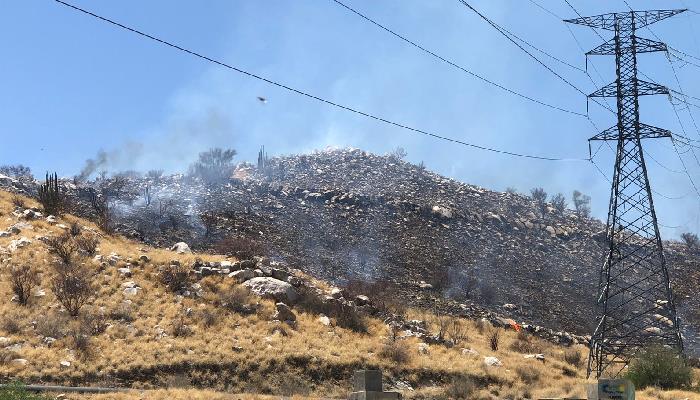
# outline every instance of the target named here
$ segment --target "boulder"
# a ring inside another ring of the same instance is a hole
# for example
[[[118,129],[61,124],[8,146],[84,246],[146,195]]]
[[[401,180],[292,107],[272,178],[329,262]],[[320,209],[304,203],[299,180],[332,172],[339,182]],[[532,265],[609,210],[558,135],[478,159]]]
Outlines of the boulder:
[[[11,236],[11,233],[6,231],[0,231],[0,238],[5,237]]]
[[[325,326],[329,326],[331,325],[331,321],[330,318],[325,315],[321,314],[318,319],[318,320],[321,324]]]
[[[175,252],[178,254],[191,254],[192,252],[190,248],[187,243],[183,242],[178,242],[172,246],[170,250]]]
[[[21,248],[25,247],[31,243],[31,242],[32,241],[25,237],[21,237],[20,239],[12,240],[9,245],[7,249],[11,252],[14,252]]]
[[[503,365],[501,361],[496,357],[490,356],[486,356],[488,357],[484,357],[484,363],[486,366],[493,367],[500,367]]]
[[[249,288],[251,292],[261,297],[266,297],[271,298],[279,302],[283,302],[291,304],[297,300],[298,294],[292,285],[286,282],[270,277],[256,277],[246,281],[243,285]]]
[[[249,269],[244,269],[232,272],[228,275],[230,278],[234,278],[238,281],[240,282],[244,282],[255,277],[255,274],[253,270]]]
[[[355,297],[355,302],[358,306],[362,306],[370,304],[370,298],[365,295],[359,295]]]

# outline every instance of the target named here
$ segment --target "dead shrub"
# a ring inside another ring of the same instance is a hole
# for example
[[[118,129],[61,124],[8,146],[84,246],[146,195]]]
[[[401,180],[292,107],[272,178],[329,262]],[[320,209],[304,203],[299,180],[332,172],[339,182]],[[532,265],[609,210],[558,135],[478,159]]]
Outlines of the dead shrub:
[[[357,311],[353,306],[342,303],[338,303],[337,312],[332,314],[335,318],[337,326],[359,333],[368,333],[368,326],[366,318]]]
[[[446,388],[444,392],[444,395],[447,399],[464,400],[472,399],[474,394],[477,390],[477,386],[471,378],[467,377],[455,377],[452,381]]]
[[[509,349],[513,351],[525,354],[533,354],[542,353],[543,349],[541,345],[535,342],[532,337],[528,335],[521,331],[518,335],[516,340],[509,345]]]
[[[55,339],[59,339],[65,336],[67,327],[69,322],[67,317],[63,314],[57,313],[51,313],[39,319],[36,325],[36,332],[43,337],[51,337]]]
[[[26,204],[24,198],[16,194],[14,194],[11,198],[11,202],[14,207],[22,209],[26,208]]]
[[[56,274],[52,282],[52,290],[59,302],[63,305],[70,315],[74,317],[78,315],[80,308],[94,295],[94,289],[90,277],[90,273],[85,267],[73,265],[64,265],[57,268]]]
[[[12,335],[21,333],[22,329],[21,318],[17,313],[8,313],[3,316],[0,327],[2,328],[2,330],[8,334]]]
[[[82,235],[78,236],[73,239],[79,251],[86,255],[86,256],[93,257],[95,256],[97,248],[99,244],[99,240],[96,235],[92,234],[87,235]]]
[[[529,385],[534,383],[538,381],[540,377],[540,372],[535,368],[531,366],[516,366],[516,373],[521,381]]]
[[[455,346],[459,345],[467,339],[467,336],[465,324],[459,319],[455,318],[451,318],[451,320],[447,330],[447,337]]]
[[[388,341],[383,345],[379,351],[378,355],[382,358],[393,362],[397,364],[404,364],[410,361],[411,355],[408,345],[404,341],[398,340],[400,341]]]
[[[291,397],[301,396],[305,398],[311,395],[312,389],[308,381],[298,374],[290,373],[275,374],[274,383],[277,388],[275,392],[282,396]]]
[[[220,305],[233,312],[243,315],[247,315],[254,314],[257,310],[257,306],[252,303],[252,297],[249,290],[245,287],[240,285],[236,285],[222,290],[218,293],[218,301]]]
[[[34,287],[39,284],[39,279],[37,271],[33,268],[27,265],[21,265],[19,266],[12,266],[10,270],[10,279],[12,290],[15,295],[17,300],[20,305],[26,305],[31,296],[31,292]]]
[[[165,285],[171,292],[177,292],[186,288],[189,282],[191,271],[189,267],[174,264],[162,268],[159,276],[161,283]]]
[[[499,347],[500,339],[500,331],[497,329],[493,329],[495,330],[492,330],[489,336],[489,344],[492,351],[497,351]]]
[[[81,358],[88,358],[93,354],[92,341],[89,332],[85,331],[82,326],[79,325],[70,330],[69,338],[70,336],[71,347],[77,352],[78,352]]]
[[[127,322],[131,322],[134,320],[133,311],[131,304],[123,302],[109,312],[109,317],[111,320]]]
[[[65,264],[71,264],[74,259],[75,254],[77,250],[76,244],[68,234],[62,234],[64,235],[50,237],[46,240],[50,253],[55,255]]]
[[[90,335],[95,336],[99,335],[105,332],[108,325],[106,317],[103,312],[92,310],[83,313],[80,319],[80,327],[81,331],[85,332]]]
[[[564,360],[569,364],[578,368],[579,367],[581,366],[583,361],[583,357],[580,351],[576,349],[572,349],[568,350],[565,350],[564,355]]]
[[[76,237],[80,235],[82,231],[82,228],[80,224],[76,221],[75,221],[71,223],[68,233],[73,237]]]
[[[206,308],[199,311],[198,314],[199,319],[204,327],[209,328],[217,324],[220,318],[219,312],[216,310],[211,310]]]
[[[182,338],[191,336],[193,332],[192,331],[191,327],[187,324],[184,316],[179,316],[171,322],[171,335],[174,337],[180,337]]]
[[[260,242],[244,237],[226,237],[214,245],[214,250],[219,254],[233,255],[239,259],[244,260],[252,259],[255,256],[260,256],[265,255],[265,251],[264,247]]]
[[[12,360],[20,358],[19,354],[13,351],[4,349],[0,349],[0,365],[5,365],[9,364]]]
[[[576,370],[568,367],[566,366],[565,365],[562,369],[562,373],[564,376],[571,377],[577,377],[578,374]]]

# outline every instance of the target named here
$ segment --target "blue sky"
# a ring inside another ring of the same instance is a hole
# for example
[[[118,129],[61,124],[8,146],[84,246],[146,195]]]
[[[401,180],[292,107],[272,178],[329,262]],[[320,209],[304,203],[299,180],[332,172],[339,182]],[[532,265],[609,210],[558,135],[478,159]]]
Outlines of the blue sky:
[[[424,161],[429,168],[459,180],[497,190],[512,186],[525,193],[535,186],[569,195],[575,188],[592,195],[594,216],[606,216],[610,186],[589,162],[550,162],[513,158],[441,142],[342,111],[205,62],[78,13],[50,0],[4,0],[0,21],[0,89],[0,144],[0,163],[24,163],[39,175],[49,169],[67,177],[78,172],[85,161],[102,149],[109,153],[110,170],[163,168],[169,171],[183,170],[201,150],[214,146],[237,148],[240,159],[254,161],[261,144],[273,155],[306,152],[331,146],[351,146],[382,154],[402,145],[410,162]],[[430,57],[327,0],[94,1],[74,0],[75,4],[238,67],[343,104],[425,130],[481,145],[531,154],[577,158],[588,156],[587,138],[597,133],[587,119],[549,109],[503,92]],[[345,0],[348,4],[411,39],[473,71],[520,92],[585,114],[586,98],[553,76],[455,0]],[[585,67],[585,58],[576,40],[587,50],[602,42],[589,28],[572,26],[576,41],[563,23],[526,0],[474,0],[470,2],[490,18],[539,47],[576,66]],[[666,238],[697,229],[700,203],[685,174],[673,173],[648,159],[651,184],[661,193],[679,200],[654,197],[661,224],[680,228],[662,228]],[[700,57],[700,15],[687,13],[652,26],[655,33],[676,48]],[[683,133],[667,98],[642,99],[642,121]],[[640,55],[640,69],[655,80],[677,89],[675,78],[664,54]],[[646,141],[647,153],[672,170],[683,170],[669,140]],[[614,65],[610,57],[591,58],[588,69],[597,87],[614,79]],[[699,68],[676,61],[677,74],[685,92],[700,97]],[[623,1],[569,1],[584,15],[627,10]],[[583,72],[538,56],[587,93],[596,89]],[[693,5],[689,0],[631,1],[634,8],[681,8]],[[601,130],[614,124],[613,114],[591,103],[590,116]],[[563,0],[537,0],[565,19],[577,16]],[[612,176],[612,151],[603,146],[595,159],[607,176]],[[682,156],[692,176],[700,185],[700,164],[688,153]],[[687,135],[700,140],[687,111],[678,110]],[[265,96],[269,102],[262,104],[255,97]],[[654,37],[642,29],[639,36]],[[700,124],[700,108],[695,117]]]

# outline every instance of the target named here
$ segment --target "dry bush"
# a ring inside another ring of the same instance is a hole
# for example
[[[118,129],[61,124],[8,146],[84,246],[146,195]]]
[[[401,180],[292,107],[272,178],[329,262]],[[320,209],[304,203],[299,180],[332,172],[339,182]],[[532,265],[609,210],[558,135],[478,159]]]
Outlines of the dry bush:
[[[12,335],[21,333],[22,329],[22,320],[18,313],[6,313],[2,318],[0,322],[0,328],[5,332]]]
[[[99,244],[99,240],[96,235],[91,234],[87,235],[84,234],[76,237],[73,239],[78,249],[84,254],[90,257],[95,256],[97,248]]]
[[[46,241],[50,252],[58,257],[62,262],[66,264],[70,264],[74,259],[75,254],[77,250],[76,244],[68,234],[62,234],[64,235],[49,237]]]
[[[31,296],[31,292],[34,287],[39,284],[39,279],[37,271],[28,265],[22,265],[18,266],[12,266],[10,270],[10,279],[12,290],[15,295],[17,300],[20,305],[26,305]]]
[[[186,288],[189,281],[191,270],[189,267],[181,265],[176,265],[172,264],[161,269],[159,277],[161,282],[172,292],[177,292]]]
[[[576,349],[568,349],[570,350],[565,350],[564,355],[564,360],[569,364],[574,366],[578,368],[579,367],[581,366],[583,361],[583,357],[580,351]]]
[[[64,337],[66,333],[66,329],[69,322],[68,318],[64,314],[56,313],[51,313],[38,320],[35,329],[38,334],[44,337],[51,337],[57,339]]]
[[[95,336],[99,335],[105,332],[108,325],[106,317],[102,312],[93,310],[89,310],[83,313],[80,319],[80,330],[90,335]]]
[[[525,354],[529,354],[542,353],[543,349],[541,345],[535,342],[531,336],[522,331],[520,331],[517,336],[517,339],[509,345],[509,349],[513,351]]]
[[[264,246],[260,242],[243,237],[227,237],[215,244],[214,249],[218,254],[232,255],[242,260],[251,259],[255,256],[261,256],[265,254]]]
[[[465,377],[455,377],[449,385],[445,389],[444,394],[445,398],[449,399],[462,400],[468,400],[473,398],[473,396],[477,389],[477,386],[471,378]]]
[[[24,198],[16,194],[12,196],[11,201],[12,205],[16,208],[20,208],[22,209],[26,208],[26,204]]]
[[[526,365],[527,366],[516,366],[516,373],[521,381],[528,385],[530,385],[536,382],[540,379],[540,371],[534,367]]]
[[[91,274],[85,267],[73,265],[68,265],[64,264],[57,268],[56,274],[52,281],[52,290],[58,301],[63,305],[70,315],[74,317],[78,315],[80,309],[94,295],[94,289],[90,278]]]
[[[495,330],[492,330],[489,336],[489,344],[492,351],[497,351],[499,347],[500,337],[500,331],[497,329],[493,329]]]
[[[438,330],[437,336],[440,341],[444,341],[446,337],[449,326],[451,321],[450,317],[442,315],[438,315],[436,319],[436,323]]]
[[[9,350],[4,349],[0,349],[0,365],[5,365],[10,363],[11,361],[20,357],[16,352]],[[15,400],[12,398],[8,400]],[[2,399],[1,395],[0,399]]]
[[[409,362],[411,358],[410,350],[407,344],[403,341],[399,340],[400,341],[388,341],[383,345],[379,351],[378,355],[382,358],[390,361],[397,364],[404,364]]]
[[[89,358],[93,354],[92,341],[89,332],[85,331],[82,326],[79,325],[70,330],[69,335],[71,346],[80,356],[82,358]]]
[[[466,327],[464,323],[460,319],[456,318],[452,318],[449,327],[448,325],[447,335],[448,339],[456,346],[460,345],[463,342],[467,339]]]
[[[220,305],[233,312],[243,315],[247,315],[254,314],[257,310],[256,305],[252,303],[252,297],[249,290],[245,287],[240,285],[236,285],[219,291],[218,296],[218,301]]]
[[[82,229],[80,225],[77,221],[75,221],[71,223],[68,233],[73,237],[76,237],[80,235],[82,231]]]
[[[188,337],[192,335],[192,330],[186,323],[184,316],[179,316],[171,322],[171,335],[174,337]]]
[[[220,314],[219,314],[218,310],[212,310],[207,308],[200,310],[197,314],[198,318],[201,322],[203,326],[209,328],[217,324],[220,318]]]
[[[485,332],[487,327],[487,323],[485,320],[481,319],[480,319],[476,321],[476,328],[477,332],[481,335],[484,335]]]
[[[116,321],[131,322],[134,320],[133,311],[131,304],[125,302],[121,302],[118,306],[111,310],[109,314],[109,318]]]
[[[339,303],[335,308],[336,311],[330,314],[331,316],[335,317],[336,325],[343,328],[351,330],[357,333],[367,334],[369,327],[366,318],[352,306],[344,303]]]

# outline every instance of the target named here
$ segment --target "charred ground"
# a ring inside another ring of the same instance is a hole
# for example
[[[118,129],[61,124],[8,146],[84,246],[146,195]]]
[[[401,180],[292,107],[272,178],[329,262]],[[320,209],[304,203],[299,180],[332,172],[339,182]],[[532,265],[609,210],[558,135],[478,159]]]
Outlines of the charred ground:
[[[599,267],[605,253],[604,222],[579,216],[569,210],[559,213],[550,205],[543,210],[527,195],[492,191],[446,178],[393,156],[379,156],[351,148],[260,160],[259,165],[239,164],[230,179],[214,182],[184,175],[163,176],[153,172],[145,177],[126,174],[78,184],[64,181],[72,213],[97,220],[106,218],[105,224],[117,233],[160,247],[183,241],[201,253],[212,250],[245,257],[262,253],[282,260],[310,274],[391,301],[476,317],[488,308],[522,321],[579,334],[589,334],[593,328]],[[697,348],[700,317],[698,311],[698,258],[682,243],[667,241],[664,246],[687,342],[692,350]],[[35,192],[36,182],[4,180],[4,185],[16,191]]]

